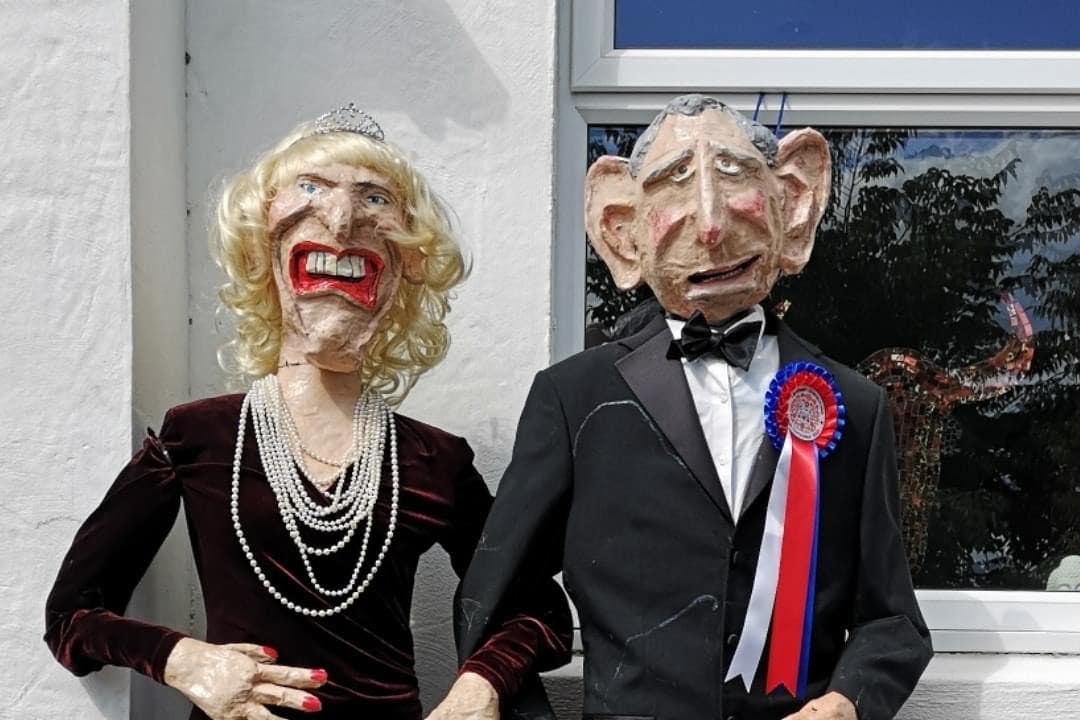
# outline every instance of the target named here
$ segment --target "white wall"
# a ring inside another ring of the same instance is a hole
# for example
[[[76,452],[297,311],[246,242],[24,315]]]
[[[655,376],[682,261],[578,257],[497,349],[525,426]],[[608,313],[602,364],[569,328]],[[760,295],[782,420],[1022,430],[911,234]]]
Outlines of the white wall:
[[[353,100],[377,117],[390,140],[413,152],[419,165],[460,217],[461,233],[475,260],[475,270],[460,292],[450,317],[453,347],[443,366],[421,380],[403,411],[467,437],[477,453],[478,467],[493,484],[506,463],[516,422],[533,373],[548,363],[549,351],[555,17],[553,3],[486,0],[370,0],[360,3],[265,0],[259,3],[188,0],[188,146],[187,187],[191,213],[189,239],[192,324],[190,346],[191,389],[195,397],[224,391],[214,352],[228,336],[214,318],[219,274],[207,256],[206,229],[208,191],[299,122]],[[455,579],[437,549],[422,566],[414,603],[415,639],[423,696],[427,706],[444,691],[454,672],[449,613]]]
[[[45,597],[77,526],[98,501],[131,450],[132,380],[131,266],[129,224],[128,2],[124,0],[52,0],[32,3],[0,2],[0,238],[0,290],[3,294],[4,322],[0,329],[0,459],[0,609],[0,695],[4,698],[0,715],[15,718],[118,718],[126,716],[128,677],[126,672],[99,673],[81,684],[54,662],[42,641]]]

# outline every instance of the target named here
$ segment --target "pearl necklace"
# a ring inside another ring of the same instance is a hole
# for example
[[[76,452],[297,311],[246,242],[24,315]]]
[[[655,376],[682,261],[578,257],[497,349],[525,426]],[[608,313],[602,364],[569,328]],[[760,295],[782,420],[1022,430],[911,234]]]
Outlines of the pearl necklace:
[[[289,443],[301,453],[315,461],[329,466],[338,468],[338,475],[330,482],[330,486],[341,479],[340,471],[357,461],[355,449],[340,460],[328,460],[304,444],[300,437],[300,433],[293,418],[293,413],[288,411],[288,406],[280,392],[273,396],[274,404],[274,412],[278,413],[278,417],[284,421]],[[308,467],[300,456],[294,456],[301,472],[306,475],[312,481],[312,485],[319,486],[314,480],[314,476],[308,471]],[[356,406],[353,406],[353,422],[355,423]]]
[[[289,609],[306,616],[325,617],[340,613],[352,605],[367,588],[384,560],[395,531],[399,497],[399,476],[396,429],[391,412],[381,395],[368,391],[358,399],[353,412],[353,445],[336,477],[336,486],[326,505],[311,496],[302,479],[302,474],[310,476],[300,457],[291,449],[299,444],[299,435],[282,397],[277,375],[268,375],[254,382],[242,404],[233,467],[231,495],[231,517],[240,547],[260,582],[273,597]],[[251,417],[266,478],[274,493],[283,522],[298,551],[312,586],[326,598],[345,598],[332,608],[316,609],[302,606],[286,598],[269,580],[247,542],[239,517],[239,487],[241,460],[249,413]],[[343,549],[362,524],[364,529],[357,561],[349,581],[342,588],[326,589],[316,578],[309,557],[331,555]],[[389,436],[392,483],[390,515],[385,540],[361,583],[357,584],[367,553],[381,477],[382,460],[387,436]],[[323,533],[345,533],[338,541],[326,546],[311,545],[301,537],[300,527]]]

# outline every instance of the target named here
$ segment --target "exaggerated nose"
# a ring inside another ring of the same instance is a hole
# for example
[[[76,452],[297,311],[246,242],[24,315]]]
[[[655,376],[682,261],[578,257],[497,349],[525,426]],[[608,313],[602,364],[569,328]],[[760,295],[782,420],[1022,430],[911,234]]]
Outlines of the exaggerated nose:
[[[327,228],[336,236],[345,237],[350,234],[354,216],[354,199],[346,188],[332,188],[324,199],[323,212]]]
[[[701,162],[701,166],[697,168],[696,175],[698,179],[698,194],[697,229],[698,239],[702,244],[710,247],[714,246],[720,242],[723,234],[724,217],[723,198],[720,193],[712,169],[705,162]]]

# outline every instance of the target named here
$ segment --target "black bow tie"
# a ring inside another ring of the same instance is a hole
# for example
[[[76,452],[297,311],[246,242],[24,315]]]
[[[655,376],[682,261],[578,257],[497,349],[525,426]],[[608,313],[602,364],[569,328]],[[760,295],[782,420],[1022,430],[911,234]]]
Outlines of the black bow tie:
[[[754,355],[762,326],[762,322],[756,321],[741,322],[742,317],[730,321],[719,327],[710,327],[701,311],[695,311],[683,326],[680,338],[673,340],[668,354],[669,358],[684,357],[691,362],[703,355],[714,355],[743,370],[748,370]]]

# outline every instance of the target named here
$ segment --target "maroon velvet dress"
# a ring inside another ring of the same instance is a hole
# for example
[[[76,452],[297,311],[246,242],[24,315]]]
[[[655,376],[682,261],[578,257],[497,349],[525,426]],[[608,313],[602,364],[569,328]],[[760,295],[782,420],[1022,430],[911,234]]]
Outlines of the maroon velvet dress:
[[[491,503],[490,494],[472,464],[472,453],[465,440],[397,414],[400,492],[397,528],[385,560],[367,590],[344,613],[326,618],[305,617],[289,610],[268,594],[240,550],[229,512],[233,459],[242,395],[229,395],[182,405],[167,412],[159,439],[150,437],[121,473],[101,503],[78,532],[47,601],[45,639],[60,663],[79,676],[109,664],[129,667],[162,682],[166,659],[184,633],[122,617],[130,596],[169,531],[182,501],[206,605],[208,643],[249,642],[276,648],[281,664],[327,669],[330,682],[314,692],[324,707],[316,716],[274,707],[271,711],[283,717],[414,719],[422,717],[409,622],[415,572],[420,555],[437,542],[446,550],[459,577],[469,563]],[[569,658],[571,626],[565,598],[556,586],[531,593],[531,611],[506,620],[499,631],[462,666],[483,676],[505,697],[513,695],[529,673],[559,666]],[[273,492],[266,481],[249,419],[240,477],[240,515],[248,541],[268,578],[288,599],[310,607],[332,607],[310,588],[298,553],[283,524]],[[355,564],[359,531],[346,549],[329,558],[312,558],[316,574],[325,587],[344,586]],[[382,545],[389,517],[390,473],[386,461],[364,573]],[[191,718],[206,718],[197,708]]]

